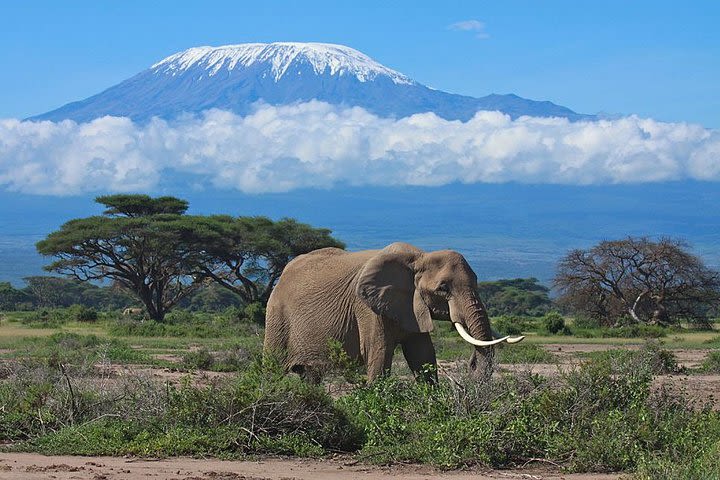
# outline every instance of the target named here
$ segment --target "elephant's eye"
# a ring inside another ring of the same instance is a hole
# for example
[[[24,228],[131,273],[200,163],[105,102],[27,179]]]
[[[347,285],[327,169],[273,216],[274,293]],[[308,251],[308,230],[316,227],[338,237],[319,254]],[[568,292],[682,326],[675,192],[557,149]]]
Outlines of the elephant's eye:
[[[443,281],[444,282],[440,282],[436,289],[435,289],[437,293],[448,293],[449,291],[449,289],[447,283]]]

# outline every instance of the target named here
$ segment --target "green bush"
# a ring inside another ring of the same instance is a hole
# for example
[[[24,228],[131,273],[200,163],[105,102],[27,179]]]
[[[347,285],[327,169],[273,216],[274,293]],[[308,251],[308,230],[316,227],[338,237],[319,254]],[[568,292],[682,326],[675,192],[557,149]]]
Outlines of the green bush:
[[[538,283],[537,278],[520,278],[516,279],[503,279],[495,281],[479,282],[478,287],[479,294],[486,304],[490,316],[507,315],[514,315],[538,317],[547,312],[550,308],[552,303],[548,295],[549,288]]]
[[[255,362],[235,380],[203,387],[195,386],[188,382],[179,387],[138,379],[134,385],[123,385],[111,391],[94,389],[91,385],[63,375],[54,369],[18,372],[11,379],[0,384],[0,405],[4,405],[7,415],[0,416],[0,440],[24,440],[21,449],[58,454],[119,455],[200,455],[233,456],[248,454],[318,455],[327,452],[354,451],[363,443],[363,434],[333,402],[322,387],[308,384],[293,376],[287,376],[276,366]],[[74,407],[69,404],[67,381],[74,382]]]
[[[552,311],[545,314],[542,318],[543,325],[546,332],[553,335],[561,334],[566,335],[571,335],[570,329],[566,326],[564,317],[560,313]]]
[[[354,391],[338,401],[366,432],[367,440],[361,451],[367,458],[380,462],[422,462],[450,468],[478,463],[494,467],[508,467],[524,463],[531,458],[540,458],[561,463],[573,471],[632,471],[647,457],[667,455],[668,461],[678,464],[720,439],[720,414],[711,411],[693,412],[679,399],[651,393],[652,365],[648,355],[638,355],[628,362],[592,361],[556,380],[516,376],[479,386],[462,382],[443,383],[435,388],[394,378],[385,379]]]
[[[73,319],[79,322],[94,322],[98,320],[98,312],[93,308],[84,306],[84,305],[75,304],[67,308],[67,315]]]
[[[243,311],[243,315],[246,320],[253,323],[260,325],[265,325],[265,308],[263,304],[257,302],[255,303],[251,303],[246,306]]]
[[[702,371],[710,373],[720,373],[720,351],[711,351],[703,362],[701,368]]]
[[[601,327],[600,323],[599,323],[598,319],[587,316],[579,315],[574,317],[573,318],[573,325],[574,329],[580,329],[584,330],[589,329],[596,329]]]
[[[216,371],[223,372],[240,371],[248,366],[251,361],[251,354],[247,347],[235,344],[225,349],[213,353],[204,347],[194,351],[186,352],[182,357],[181,365],[185,368]],[[260,355],[259,350],[255,354]]]
[[[574,332],[576,336],[587,338],[661,338],[667,336],[669,329],[655,325],[636,324],[618,327],[606,327],[587,329],[576,328]]]
[[[21,323],[32,328],[57,328],[69,322],[75,321],[82,322],[94,322],[98,320],[99,316],[98,312],[93,308],[78,304],[65,308],[43,308],[32,311],[30,314],[21,318]]]
[[[610,365],[614,369],[621,369],[621,366],[629,365],[635,368],[641,369],[653,375],[657,375],[673,373],[680,373],[683,369],[679,365],[675,356],[671,351],[664,349],[658,341],[652,339],[647,341],[639,350],[621,349],[613,349],[602,351],[585,353],[584,355],[594,361]]]
[[[50,352],[48,358],[55,359],[59,362],[75,364],[102,362],[129,363],[145,363],[151,360],[146,353],[134,349],[123,340],[101,338],[94,335],[82,335],[71,333],[59,332],[45,340],[46,350],[41,349],[35,354],[46,355]]]
[[[653,374],[660,374],[679,373],[681,369],[674,354],[669,350],[662,348],[662,346],[657,340],[648,340],[637,353],[639,357],[639,361],[648,366]]]
[[[145,321],[131,318],[119,318],[109,326],[108,331],[113,336],[168,337],[186,337],[205,338],[228,337],[244,337],[262,335],[262,328],[255,324],[239,320],[230,313],[217,314],[195,313],[183,310],[179,310],[168,313],[163,323],[150,320]]]
[[[75,319],[68,313],[67,309],[53,309],[41,308],[43,309],[36,310],[21,319],[21,323],[32,328],[57,328]]]
[[[638,480],[653,480],[657,479],[670,480],[720,480],[720,441],[703,448],[700,448],[697,455],[680,461],[664,456],[652,456],[648,458],[643,458],[639,463],[637,470],[631,478]]]
[[[203,347],[197,350],[186,352],[182,357],[182,365],[186,368],[195,369],[210,370],[215,363],[215,359],[207,349]]]
[[[493,327],[500,333],[507,335],[520,335],[524,332],[534,330],[534,322],[525,317],[522,317],[514,315],[501,315],[492,319]]]

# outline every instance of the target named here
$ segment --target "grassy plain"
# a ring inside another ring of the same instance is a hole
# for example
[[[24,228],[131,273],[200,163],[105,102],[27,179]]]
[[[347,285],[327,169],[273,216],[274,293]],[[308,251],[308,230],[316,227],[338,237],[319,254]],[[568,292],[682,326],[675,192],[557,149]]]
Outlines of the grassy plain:
[[[365,386],[361,372],[341,361],[330,371],[323,386],[310,385],[258,360],[262,345],[263,329],[225,314],[176,314],[167,326],[124,319],[118,314],[101,314],[97,322],[76,322],[57,311],[43,317],[26,312],[0,313],[0,440],[6,450],[64,454],[166,456],[184,455],[229,458],[262,455],[325,456],[342,451],[370,463],[421,463],[449,469],[479,465],[497,468],[514,468],[539,459],[575,472],[629,472],[639,478],[720,478],[716,455],[720,450],[720,400],[712,395],[720,389],[719,367],[720,331],[671,330],[658,339],[604,337],[600,331],[584,336],[548,334],[539,327],[527,332],[526,342],[497,349],[498,373],[489,385],[478,385],[466,376],[466,361],[473,350],[444,322],[437,322],[433,337],[440,365],[440,386],[416,385],[397,351],[391,378]]]

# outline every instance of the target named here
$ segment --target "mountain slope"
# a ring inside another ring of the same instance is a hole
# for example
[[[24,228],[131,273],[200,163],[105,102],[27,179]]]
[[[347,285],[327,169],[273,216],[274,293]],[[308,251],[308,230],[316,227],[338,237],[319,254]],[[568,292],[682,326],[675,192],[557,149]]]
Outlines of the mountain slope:
[[[273,43],[269,44],[244,44],[219,47],[196,47],[170,56],[137,75],[85,100],[71,103],[52,111],[30,118],[34,120],[63,120],[88,121],[104,115],[127,116],[137,121],[144,121],[154,116],[173,118],[185,112],[196,113],[213,107],[244,114],[250,111],[254,102],[262,101],[276,106],[315,99],[333,104],[362,107],[380,116],[401,117],[429,111],[449,120],[468,120],[479,110],[499,110],[515,118],[522,115],[549,117],[556,116],[577,120],[593,118],[552,103],[529,100],[513,95],[493,95],[477,98],[453,94],[429,88],[398,72],[384,66],[358,51],[345,46],[313,43]]]

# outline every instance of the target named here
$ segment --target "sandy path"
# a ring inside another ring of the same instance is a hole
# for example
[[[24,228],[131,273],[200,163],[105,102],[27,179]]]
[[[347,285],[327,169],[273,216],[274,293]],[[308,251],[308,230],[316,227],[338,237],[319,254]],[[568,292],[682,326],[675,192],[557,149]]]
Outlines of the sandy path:
[[[455,480],[514,479],[551,479],[584,480],[593,479],[616,480],[620,475],[594,474],[563,474],[534,469],[493,471],[481,469],[462,471],[443,472],[424,466],[407,465],[384,467],[362,465],[352,461],[332,460],[312,460],[268,459],[260,461],[225,461],[210,459],[177,458],[158,460],[143,460],[130,458],[65,456],[48,456],[24,453],[2,453],[0,457],[0,477],[4,480],[44,480],[48,479],[65,480],[110,480],[150,478],[158,480],[316,480],[338,480],[392,478],[400,480],[426,480],[434,478],[443,478]]]

